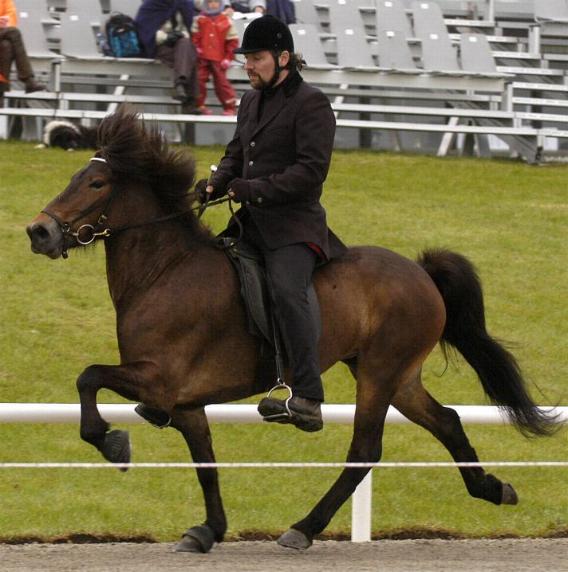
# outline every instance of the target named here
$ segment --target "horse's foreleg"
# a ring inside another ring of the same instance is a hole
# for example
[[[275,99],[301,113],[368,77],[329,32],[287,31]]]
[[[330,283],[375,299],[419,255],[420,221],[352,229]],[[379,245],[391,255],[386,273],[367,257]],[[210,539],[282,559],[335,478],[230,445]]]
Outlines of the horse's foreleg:
[[[206,519],[203,525],[193,527],[187,530],[176,547],[177,552],[208,552],[215,542],[221,542],[227,529],[227,523],[220,493],[217,468],[199,468],[195,470],[203,492],[206,510]],[[194,463],[214,463],[215,459],[209,425],[203,408],[191,409],[173,408],[171,425],[181,432],[189,448]]]
[[[94,365],[87,367],[77,380],[77,387],[79,394],[81,409],[80,435],[82,439],[96,447],[108,461],[119,463],[126,463],[130,461],[130,450],[128,434],[126,431],[109,431],[110,426],[102,417],[97,407],[97,392],[103,388],[109,389],[130,400],[138,400],[140,395],[150,376],[150,366],[139,363],[120,366]]]
[[[277,540],[279,544],[286,547],[300,549],[307,549],[312,543],[314,536],[323,531],[337,511],[353,493],[358,485],[364,478],[371,468],[345,468],[331,488],[311,511],[306,518],[296,523]],[[347,462],[369,462],[373,463],[379,461],[382,453],[382,438],[384,426],[384,422],[388,408],[388,395],[378,395],[375,391],[365,392],[359,388],[357,398],[357,406],[355,416],[353,437],[347,458]]]
[[[448,450],[456,462],[478,462],[478,458],[465,433],[458,414],[452,409],[441,405],[423,388],[419,375],[396,394],[393,400],[393,405],[406,417],[431,432]],[[504,483],[491,474],[486,473],[482,467],[460,467],[459,469],[467,489],[471,496],[497,504],[517,504],[518,498],[514,489],[510,484]]]

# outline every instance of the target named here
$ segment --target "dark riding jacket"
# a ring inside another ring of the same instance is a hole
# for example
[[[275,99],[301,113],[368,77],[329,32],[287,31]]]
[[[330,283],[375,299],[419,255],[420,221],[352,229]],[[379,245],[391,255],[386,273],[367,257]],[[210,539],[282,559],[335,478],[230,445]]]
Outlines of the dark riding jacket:
[[[239,107],[236,131],[211,181],[215,191],[213,199],[226,194],[227,190],[238,185],[242,208],[235,214],[243,220],[250,216],[268,247],[274,249],[297,243],[311,243],[317,245],[328,259],[342,255],[346,248],[327,227],[325,210],[320,203],[323,183],[329,170],[335,131],[335,119],[329,100],[321,91],[304,82],[300,74],[294,71],[280,85],[266,93],[257,89],[245,92]],[[263,104],[261,118],[259,122],[259,108]],[[227,234],[232,230],[230,222]]]

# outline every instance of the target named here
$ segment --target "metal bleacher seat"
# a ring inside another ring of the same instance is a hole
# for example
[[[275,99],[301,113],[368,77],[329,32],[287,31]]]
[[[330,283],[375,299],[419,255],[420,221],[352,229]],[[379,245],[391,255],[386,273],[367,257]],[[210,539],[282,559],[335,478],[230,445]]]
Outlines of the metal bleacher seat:
[[[395,31],[403,33],[407,39],[412,37],[412,32],[411,25],[406,13],[405,4],[400,0],[377,0],[376,7],[376,27],[377,35],[382,31]]]
[[[329,63],[325,55],[324,49],[319,36],[316,26],[313,24],[291,24],[290,27],[294,41],[295,51],[301,54],[309,67],[315,69],[333,69],[337,67]]]
[[[534,18],[539,27],[540,37],[555,37],[568,39],[568,0],[535,0],[535,5]]]
[[[542,22],[556,22],[568,24],[568,0],[535,0],[535,20]]]
[[[135,17],[142,2],[142,0],[110,0],[110,12],[120,12],[124,14],[128,15],[134,18]]]
[[[62,60],[61,56],[50,49],[47,37],[47,31],[54,28],[58,25],[58,21],[52,18],[48,12],[46,4],[37,0],[19,0],[18,5],[18,26],[22,34],[28,55],[32,61],[33,68],[36,73],[44,73],[48,75],[51,89],[57,89],[58,75],[58,66]]]
[[[337,33],[343,29],[352,29],[356,34],[365,35],[365,28],[357,0],[330,0],[327,4],[329,15],[330,28],[332,33]]]
[[[370,46],[366,39],[366,33],[359,5],[359,0],[331,0],[328,5],[330,29],[336,41],[337,65],[342,68],[365,70],[376,70],[377,68],[373,59]]]
[[[444,21],[440,7],[434,2],[419,1],[412,2],[412,11],[415,36],[420,40],[422,51],[422,61],[424,71],[448,74],[457,74],[462,73],[458,60],[456,51],[452,43]]]
[[[134,87],[142,82],[154,83],[166,80],[171,81],[171,70],[161,63],[151,59],[141,58],[115,58],[102,55],[97,48],[95,33],[103,25],[105,18],[98,2],[94,3],[98,6],[85,7],[92,0],[68,0],[67,10],[61,14],[60,25],[60,50],[65,59],[62,64],[62,73],[69,75],[86,75],[90,77],[98,75],[107,77],[113,85],[118,86],[115,79],[113,84],[111,78],[121,78],[129,87]],[[135,76],[141,80],[134,81]],[[100,80],[90,81],[94,84]]]
[[[377,37],[378,61],[380,70],[386,70],[395,71],[399,73],[421,73],[415,62],[405,33],[398,30],[378,30]]]
[[[65,14],[73,16],[79,16],[83,19],[87,19],[94,25],[100,26],[104,23],[105,17],[103,14],[101,5],[98,0],[67,0],[67,6],[65,12]]]
[[[477,73],[487,75],[498,74],[494,57],[493,57],[487,36],[481,33],[462,33],[460,40],[460,49],[462,69],[469,73]]]
[[[302,24],[314,24],[319,30],[320,24],[320,19],[313,0],[292,0],[295,10],[296,22]]]
[[[345,28],[336,32],[337,58],[337,65],[342,68],[349,69],[354,69],[362,71],[377,71],[378,69],[372,57],[370,46],[367,41],[365,35],[352,28]]]

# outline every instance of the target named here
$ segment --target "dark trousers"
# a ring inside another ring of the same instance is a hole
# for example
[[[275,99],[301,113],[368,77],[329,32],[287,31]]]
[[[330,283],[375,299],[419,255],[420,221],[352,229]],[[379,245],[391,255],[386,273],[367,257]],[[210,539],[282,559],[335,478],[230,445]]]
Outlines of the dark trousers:
[[[308,291],[318,259],[317,254],[305,244],[293,244],[272,250],[267,247],[253,222],[249,219],[244,224],[244,237],[261,251],[264,259],[274,312],[287,355],[291,374],[291,384],[295,395],[323,402],[324,397],[320,373],[318,350],[318,333],[319,329],[316,319],[317,312],[311,307],[308,295]]]
[[[14,27],[0,28],[0,73],[9,81],[10,71],[13,62],[15,62],[18,80],[25,82],[33,78],[33,72],[23,41],[20,30]]]
[[[183,37],[179,39],[174,46],[169,46],[161,45],[157,47],[157,53],[155,57],[174,70],[174,83],[182,83],[185,87],[186,94],[196,102],[199,92],[197,74],[197,54],[191,39]]]

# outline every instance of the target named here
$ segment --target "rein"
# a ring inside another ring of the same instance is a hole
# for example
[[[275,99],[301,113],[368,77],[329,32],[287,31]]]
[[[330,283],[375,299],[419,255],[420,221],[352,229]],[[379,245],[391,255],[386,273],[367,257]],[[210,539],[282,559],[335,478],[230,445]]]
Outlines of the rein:
[[[81,225],[74,231],[71,230],[73,224],[98,208],[100,203],[96,202],[86,209],[82,211],[73,219],[69,222],[63,221],[56,215],[45,209],[41,211],[55,221],[59,226],[64,238],[64,243],[67,236],[74,237],[80,245],[86,246],[92,243],[97,237],[108,238],[115,234],[125,231],[153,224],[165,222],[185,215],[193,211],[198,211],[197,217],[199,220],[208,207],[223,203],[228,201],[231,212],[234,215],[230,197],[225,197],[211,201],[208,200],[197,207],[192,207],[186,210],[138,223],[111,228],[107,226],[101,230],[97,230],[104,225],[108,219],[105,213],[108,209],[113,197],[113,191],[106,202],[98,219],[96,225],[86,224]],[[106,159],[99,157],[93,157],[89,160],[107,163]],[[68,258],[68,252],[65,245],[61,254],[64,259]]]

